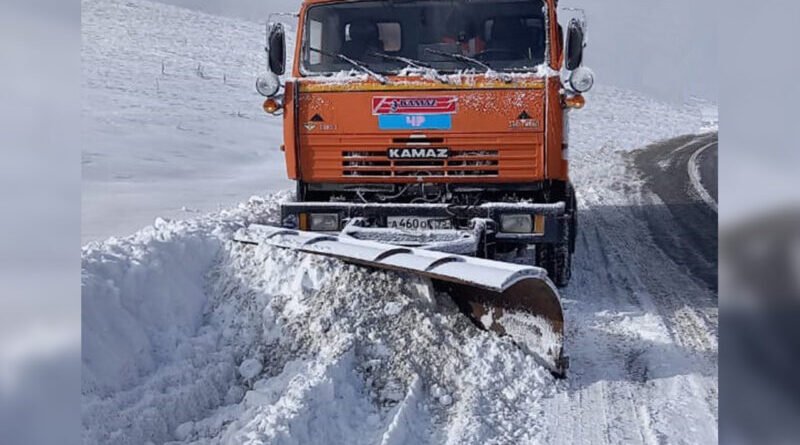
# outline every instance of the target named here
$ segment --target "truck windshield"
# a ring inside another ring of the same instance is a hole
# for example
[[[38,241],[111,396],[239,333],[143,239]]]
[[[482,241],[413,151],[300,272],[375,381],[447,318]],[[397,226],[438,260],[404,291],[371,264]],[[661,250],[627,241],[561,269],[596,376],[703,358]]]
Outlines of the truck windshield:
[[[338,55],[363,63],[376,73],[395,74],[406,68],[430,67],[440,72],[454,72],[477,67],[466,58],[478,61],[496,71],[532,71],[545,60],[546,34],[543,0],[383,0],[334,3],[311,7],[308,11],[304,27],[302,51],[302,70],[304,74],[320,74],[351,70],[352,66]]]

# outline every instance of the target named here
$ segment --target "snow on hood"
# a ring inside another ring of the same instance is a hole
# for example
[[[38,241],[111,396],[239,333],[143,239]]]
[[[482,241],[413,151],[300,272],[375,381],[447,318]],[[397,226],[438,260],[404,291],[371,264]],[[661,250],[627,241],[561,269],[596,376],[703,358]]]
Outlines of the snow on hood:
[[[546,64],[540,64],[533,68],[531,72],[500,72],[492,70],[485,72],[474,69],[465,69],[452,73],[439,73],[432,69],[423,69],[411,67],[403,68],[395,74],[384,74],[389,80],[388,85],[407,85],[419,82],[445,81],[449,84],[457,84],[472,85],[481,80],[505,80],[510,82],[537,79],[542,79],[546,77],[559,76],[559,72],[551,68]],[[330,73],[309,75],[301,78],[287,78],[292,81],[305,81],[330,85],[344,85],[354,83],[362,83],[371,80],[370,76],[362,71],[350,69]]]

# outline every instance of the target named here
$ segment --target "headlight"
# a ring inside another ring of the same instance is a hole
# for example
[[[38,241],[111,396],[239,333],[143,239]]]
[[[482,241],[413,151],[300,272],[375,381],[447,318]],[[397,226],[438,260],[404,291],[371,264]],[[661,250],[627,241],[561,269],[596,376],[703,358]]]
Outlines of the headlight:
[[[330,232],[339,231],[339,214],[310,214],[310,231]]]
[[[571,72],[569,81],[570,87],[575,91],[579,93],[584,93],[588,91],[593,87],[594,81],[594,73],[588,68],[584,67],[580,67]]]
[[[271,97],[277,94],[280,89],[280,82],[277,76],[270,74],[266,76],[257,78],[256,83],[256,88],[257,92],[263,96],[267,97]]]
[[[500,226],[501,232],[512,233],[532,233],[533,229],[532,215],[501,215],[501,222]]]

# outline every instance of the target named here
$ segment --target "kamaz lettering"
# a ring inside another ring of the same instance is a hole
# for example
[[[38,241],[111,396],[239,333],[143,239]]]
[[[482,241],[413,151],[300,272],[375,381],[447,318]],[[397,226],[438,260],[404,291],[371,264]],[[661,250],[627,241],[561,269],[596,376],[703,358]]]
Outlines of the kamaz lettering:
[[[454,96],[432,97],[418,97],[414,98],[404,97],[388,97],[383,96],[372,98],[372,110],[374,115],[397,114],[452,114],[456,113],[457,109],[458,98]]]
[[[450,153],[449,149],[445,148],[410,148],[402,149],[394,148],[388,150],[388,159],[446,159],[449,157]]]
[[[434,107],[437,103],[435,99],[417,100],[412,99],[408,99],[398,100],[400,99],[391,101],[391,108],[394,113],[398,113],[400,109],[406,109],[410,108],[414,109],[425,108],[429,108]]]

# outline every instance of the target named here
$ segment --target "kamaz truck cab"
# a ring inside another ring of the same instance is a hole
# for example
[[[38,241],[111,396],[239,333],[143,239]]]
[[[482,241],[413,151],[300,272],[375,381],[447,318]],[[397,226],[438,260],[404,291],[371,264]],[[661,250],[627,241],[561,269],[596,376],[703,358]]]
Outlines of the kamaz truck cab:
[[[585,24],[581,18],[573,18],[564,28],[558,23],[557,0],[306,0],[300,8],[291,73],[286,77],[286,29],[280,22],[267,25],[268,73],[257,81],[257,90],[266,97],[263,110],[284,119],[284,145],[287,173],[297,184],[296,201],[282,205],[281,223],[284,228],[315,232],[330,232],[353,238],[489,258],[535,246],[532,257],[557,286],[565,286],[570,278],[577,226],[576,194],[569,178],[568,112],[584,106],[583,94],[593,86],[593,73],[582,66]]]

